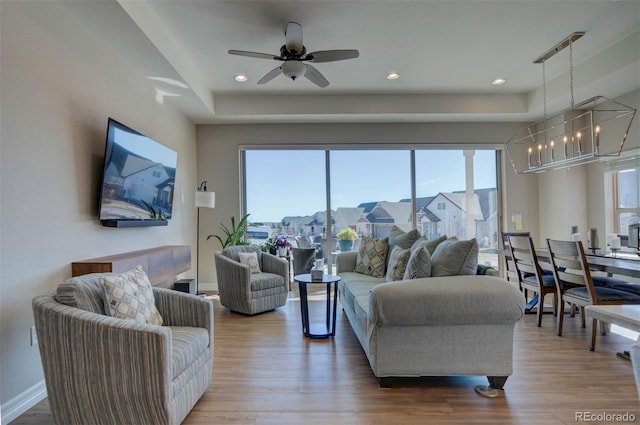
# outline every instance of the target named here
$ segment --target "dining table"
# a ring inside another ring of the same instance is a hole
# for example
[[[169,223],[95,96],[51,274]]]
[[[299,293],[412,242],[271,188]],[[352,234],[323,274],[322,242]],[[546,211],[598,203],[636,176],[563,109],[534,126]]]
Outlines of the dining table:
[[[585,254],[590,271],[599,271],[607,273],[608,276],[619,275],[636,278],[640,278],[640,257],[634,253],[617,253],[601,252],[595,251],[595,253]],[[544,248],[540,247],[535,249],[539,262],[550,263],[550,257],[548,248]],[[508,250],[499,250],[498,253],[510,257],[512,253]]]

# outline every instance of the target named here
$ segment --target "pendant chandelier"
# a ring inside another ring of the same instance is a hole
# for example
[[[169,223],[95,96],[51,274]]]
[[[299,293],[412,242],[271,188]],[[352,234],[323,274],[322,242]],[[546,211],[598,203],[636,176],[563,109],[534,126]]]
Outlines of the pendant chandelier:
[[[505,146],[514,170],[517,174],[538,173],[554,169],[560,169],[596,161],[604,158],[619,156],[627,137],[636,110],[620,103],[602,96],[596,96],[574,105],[573,82],[573,42],[582,37],[585,32],[574,32],[532,62],[542,64],[544,118],[523,128],[508,141]],[[569,46],[570,86],[571,101],[570,107],[552,115],[547,116],[547,102],[545,61]]]

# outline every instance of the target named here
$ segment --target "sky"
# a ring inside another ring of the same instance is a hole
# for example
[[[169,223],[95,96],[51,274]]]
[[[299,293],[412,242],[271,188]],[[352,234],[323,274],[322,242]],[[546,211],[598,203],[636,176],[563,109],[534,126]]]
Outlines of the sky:
[[[177,160],[177,152],[143,135],[136,134],[121,130],[117,126],[114,130],[114,141],[129,151],[155,162],[160,163],[170,168],[176,168]]]
[[[325,150],[250,150],[246,152],[247,186],[247,212],[251,214],[250,222],[277,222],[286,216],[304,216],[326,210],[326,199]],[[387,201],[393,202],[411,197],[410,150],[331,150],[330,154],[331,196],[331,208],[346,207],[355,207],[364,202]],[[418,197],[433,196],[440,192],[465,190],[464,158],[462,150],[416,150],[416,191]],[[476,150],[474,157],[474,184],[476,189],[496,187],[495,150]]]

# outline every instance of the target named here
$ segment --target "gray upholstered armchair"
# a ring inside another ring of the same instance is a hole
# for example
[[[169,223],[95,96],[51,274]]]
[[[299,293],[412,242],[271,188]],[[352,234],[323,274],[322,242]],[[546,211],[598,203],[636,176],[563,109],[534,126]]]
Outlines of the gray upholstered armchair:
[[[211,383],[213,362],[213,303],[208,299],[167,289],[153,288],[155,304],[163,319],[163,326],[135,322],[106,315],[103,300],[103,290],[98,280],[103,274],[96,273],[73,278],[59,286],[57,291],[36,296],[32,303],[50,408],[56,424],[180,424]]]
[[[218,287],[221,305],[233,311],[251,315],[271,310],[285,305],[288,296],[289,286],[289,263],[284,259],[261,251],[259,247],[251,245],[249,246],[235,246],[229,247],[215,253],[215,261]],[[240,253],[257,253],[260,273],[251,273],[250,266],[240,263]]]

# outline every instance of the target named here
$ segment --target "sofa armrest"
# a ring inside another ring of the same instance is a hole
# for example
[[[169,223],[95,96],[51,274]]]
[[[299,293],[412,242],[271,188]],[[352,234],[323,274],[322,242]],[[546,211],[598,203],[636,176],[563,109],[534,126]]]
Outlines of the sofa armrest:
[[[213,301],[207,298],[195,295],[184,293],[169,289],[154,287],[153,289],[156,306],[163,318],[163,324],[166,326],[181,326],[205,328],[209,332],[210,338],[210,346],[213,347]]]
[[[56,419],[61,423],[96,423],[100,422],[121,423],[169,423],[171,417],[168,407],[172,398],[171,329],[167,327],[138,323],[90,312],[58,303],[51,293],[34,297],[32,304],[48,395],[52,411],[56,412]],[[128,409],[114,409],[113,406],[137,406],[135,413]]]
[[[407,325],[426,325],[431,326],[481,324],[513,324],[523,316],[525,300],[521,292],[506,281],[495,276],[458,276],[434,277],[385,283],[376,286],[370,291],[369,316],[373,324],[380,326]]]
[[[248,299],[250,292],[250,267],[227,257],[219,251],[214,256],[216,268],[217,281],[219,292],[223,292],[233,294],[239,294],[239,299]]]
[[[342,272],[352,272],[355,270],[358,252],[356,251],[351,251],[338,254],[336,260],[336,273],[339,274]]]

